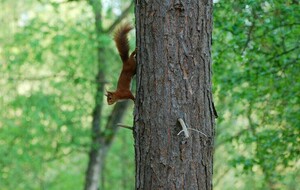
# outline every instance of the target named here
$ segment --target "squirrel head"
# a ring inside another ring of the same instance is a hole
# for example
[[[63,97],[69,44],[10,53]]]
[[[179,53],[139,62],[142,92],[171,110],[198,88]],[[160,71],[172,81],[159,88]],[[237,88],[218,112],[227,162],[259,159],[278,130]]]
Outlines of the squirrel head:
[[[107,101],[108,105],[111,105],[115,103],[118,99],[115,95],[115,93],[113,92],[107,91],[107,94],[105,94],[107,97]]]

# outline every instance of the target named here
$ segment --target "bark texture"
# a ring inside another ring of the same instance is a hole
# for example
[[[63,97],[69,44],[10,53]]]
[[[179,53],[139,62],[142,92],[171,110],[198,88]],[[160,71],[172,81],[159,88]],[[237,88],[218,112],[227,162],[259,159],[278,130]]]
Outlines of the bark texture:
[[[213,158],[214,125],[215,115],[212,99],[211,84],[211,52],[212,18],[212,0],[168,0],[158,1],[150,0],[144,1],[136,0],[136,14],[137,46],[138,50],[137,59],[138,66],[137,71],[137,89],[135,113],[134,117],[135,123],[134,135],[135,139],[136,179],[136,189],[142,190],[163,189],[193,190],[198,189],[208,190],[212,189]],[[183,134],[177,135],[182,129],[177,118],[182,118],[188,127],[201,131],[204,135],[199,132],[189,130],[190,138],[185,138]]]

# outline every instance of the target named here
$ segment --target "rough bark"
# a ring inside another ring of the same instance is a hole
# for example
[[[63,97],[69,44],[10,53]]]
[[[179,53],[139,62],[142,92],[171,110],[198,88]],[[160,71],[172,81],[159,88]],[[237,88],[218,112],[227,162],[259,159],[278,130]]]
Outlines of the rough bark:
[[[134,120],[134,126],[136,170],[136,189],[150,190],[167,189],[193,190],[198,189],[208,190],[212,189],[213,158],[214,126],[215,114],[213,106],[211,88],[211,46],[212,24],[212,0],[204,0],[158,1],[150,0],[144,1],[136,0],[136,21],[138,54],[137,59],[138,64],[137,73],[137,93]],[[177,118],[182,118],[188,127],[195,129],[201,132],[189,130],[190,138],[185,138],[183,134],[177,135],[182,129]]]

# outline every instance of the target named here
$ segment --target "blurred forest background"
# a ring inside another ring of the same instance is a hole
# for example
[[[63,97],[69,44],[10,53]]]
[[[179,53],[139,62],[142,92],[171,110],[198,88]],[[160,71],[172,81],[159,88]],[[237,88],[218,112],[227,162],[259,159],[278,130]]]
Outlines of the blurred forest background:
[[[20,190],[37,189],[58,190],[83,189],[91,140],[91,132],[92,112],[95,104],[97,65],[96,43],[102,44],[105,54],[103,65],[100,69],[106,74],[106,89],[114,90],[120,69],[121,63],[112,39],[112,34],[106,33],[97,36],[95,30],[94,15],[90,4],[84,0],[0,0],[0,190]],[[213,59],[213,80],[214,98],[219,117],[217,121],[214,163],[214,190],[238,190],[268,189],[299,190],[300,172],[300,46],[300,8],[298,0],[218,0],[214,4]],[[106,157],[101,189],[128,190],[134,189],[134,153],[132,131],[120,128]],[[102,0],[102,22],[104,30],[110,26],[130,4],[128,0]],[[103,106],[102,123],[104,124],[111,113],[112,107],[107,105],[103,96]],[[124,124],[132,125],[133,104],[131,102]],[[134,23],[134,9],[131,5],[130,12],[124,19]],[[130,41],[132,49],[134,48],[134,32],[131,32]]]

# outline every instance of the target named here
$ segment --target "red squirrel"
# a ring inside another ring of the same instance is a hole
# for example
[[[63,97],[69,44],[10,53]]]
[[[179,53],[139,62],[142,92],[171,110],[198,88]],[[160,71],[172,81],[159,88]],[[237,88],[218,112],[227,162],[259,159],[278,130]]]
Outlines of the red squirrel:
[[[135,58],[136,50],[133,51],[129,57],[129,44],[128,40],[127,35],[133,28],[129,23],[123,25],[115,32],[114,36],[114,40],[120,56],[123,63],[123,67],[119,77],[117,86],[117,90],[113,92],[109,91],[106,92],[108,106],[113,104],[119,100],[131,99],[133,100],[135,99],[133,95],[130,90],[130,86],[132,77],[136,74],[136,63]]]

